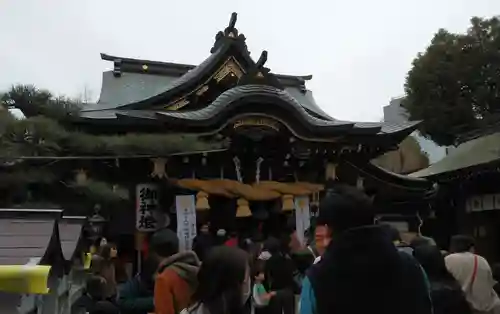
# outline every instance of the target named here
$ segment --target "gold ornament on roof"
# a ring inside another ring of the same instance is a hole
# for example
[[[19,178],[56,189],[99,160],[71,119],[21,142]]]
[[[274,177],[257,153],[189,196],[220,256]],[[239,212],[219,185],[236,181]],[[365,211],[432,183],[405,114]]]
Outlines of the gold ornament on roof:
[[[246,126],[250,126],[254,127],[258,126],[262,126],[270,128],[276,131],[280,131],[280,126],[279,122],[276,121],[268,118],[252,117],[247,117],[249,118],[240,119],[235,121],[232,128],[236,129],[240,127]]]
[[[215,75],[214,78],[217,82],[219,82],[229,75],[232,75],[238,77],[236,78],[240,78],[243,76],[244,72],[242,68],[233,57],[230,58],[226,60],[226,61]]]
[[[189,101],[184,98],[182,98],[177,100],[176,100],[172,103],[166,106],[167,111],[168,110],[172,110],[172,111],[181,109],[182,108],[189,104]]]
[[[207,85],[203,85],[201,88],[196,91],[196,95],[199,96],[205,93],[209,88]]]

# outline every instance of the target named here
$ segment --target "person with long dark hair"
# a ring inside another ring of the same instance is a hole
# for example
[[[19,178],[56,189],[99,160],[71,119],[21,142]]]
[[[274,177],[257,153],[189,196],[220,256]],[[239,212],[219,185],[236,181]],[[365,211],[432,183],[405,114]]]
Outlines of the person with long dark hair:
[[[217,246],[207,253],[198,273],[198,286],[192,298],[192,305],[180,313],[183,314],[240,314],[245,313],[246,306],[251,294],[251,285],[250,272],[247,253],[239,248],[223,246]]]
[[[459,283],[457,281],[447,269],[445,263],[443,255],[437,246],[427,245],[419,245],[414,250],[414,255],[424,269],[428,277],[430,285],[431,297],[433,305],[434,314],[446,314],[450,313],[457,314],[467,314],[471,313],[471,310]]]
[[[370,198],[356,188],[336,183],[327,193],[320,205],[317,225],[325,225],[330,230],[331,239],[320,261],[309,269],[302,285],[300,308],[300,314],[360,314],[373,313],[396,314],[432,314],[432,307],[429,291],[422,268],[410,254],[398,251],[382,226],[374,225],[375,213]]]
[[[112,243],[107,243],[101,246],[97,256],[93,257],[91,265],[91,269],[93,274],[98,275],[104,278],[106,282],[105,287],[105,297],[106,299],[114,301],[117,293],[117,285],[116,278],[115,261],[118,253],[116,245]]]
[[[197,236],[194,238],[192,247],[194,252],[196,253],[200,261],[203,261],[205,254],[209,251],[211,247],[215,245],[215,241],[214,237],[210,232],[210,223],[203,223],[200,227]]]

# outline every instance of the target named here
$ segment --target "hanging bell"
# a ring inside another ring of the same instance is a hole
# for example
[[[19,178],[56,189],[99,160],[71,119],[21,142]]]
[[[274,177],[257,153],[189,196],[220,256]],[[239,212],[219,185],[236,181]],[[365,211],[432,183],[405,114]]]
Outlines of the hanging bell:
[[[283,211],[292,211],[294,208],[294,199],[293,195],[287,194],[282,196],[282,207]]]
[[[196,198],[196,209],[199,210],[206,210],[210,209],[210,206],[208,201],[208,197],[209,195],[205,192],[201,191],[197,193]]]
[[[236,215],[236,217],[242,218],[240,217],[251,217],[252,215],[252,213],[249,207],[248,201],[246,199],[240,198],[237,201],[237,206],[238,204]]]

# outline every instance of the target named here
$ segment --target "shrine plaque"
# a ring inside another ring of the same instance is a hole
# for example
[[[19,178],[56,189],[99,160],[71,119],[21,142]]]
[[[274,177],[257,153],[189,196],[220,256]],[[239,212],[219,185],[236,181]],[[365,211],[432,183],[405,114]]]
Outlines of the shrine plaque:
[[[280,127],[279,122],[278,122],[272,119],[263,117],[250,117],[246,118],[240,119],[234,122],[233,127],[235,129],[243,127],[263,127],[270,128],[276,131],[280,131]]]

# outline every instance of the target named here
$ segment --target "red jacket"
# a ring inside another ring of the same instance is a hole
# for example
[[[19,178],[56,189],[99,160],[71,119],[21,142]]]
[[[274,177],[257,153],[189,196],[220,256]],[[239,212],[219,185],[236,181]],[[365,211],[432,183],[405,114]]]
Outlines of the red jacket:
[[[196,282],[196,276],[199,265],[198,259],[194,253],[190,251],[186,251],[174,255],[168,258],[160,265],[158,274],[155,281],[154,294],[155,314],[177,314],[189,306]]]

